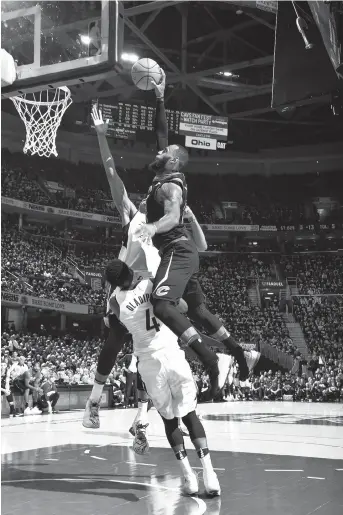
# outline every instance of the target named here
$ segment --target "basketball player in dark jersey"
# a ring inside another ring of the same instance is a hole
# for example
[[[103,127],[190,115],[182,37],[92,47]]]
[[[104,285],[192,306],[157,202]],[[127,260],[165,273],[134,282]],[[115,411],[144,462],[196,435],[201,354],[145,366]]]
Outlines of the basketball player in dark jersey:
[[[10,379],[10,366],[9,366],[2,362],[1,367],[1,396],[5,395],[10,408],[10,417],[15,417],[16,415],[13,395],[11,390]]]
[[[13,380],[13,386],[17,388],[24,397],[24,415],[36,415],[41,414],[41,410],[38,409],[37,404],[38,397],[42,395],[43,392],[39,385],[41,377],[40,370],[40,366],[38,362],[34,366],[33,371],[33,375],[31,376],[30,372],[26,371],[22,374]],[[33,406],[31,409],[29,406],[29,394],[32,393],[33,397]]]
[[[159,319],[180,338],[183,345],[192,349],[208,370],[214,365],[208,347],[217,345],[214,339],[222,342],[230,354],[236,358],[240,369],[240,377],[242,381],[246,380],[249,374],[260,358],[260,354],[255,351],[245,352],[228,332],[216,316],[209,312],[205,303],[205,298],[198,280],[199,262],[199,253],[183,222],[184,211],[187,204],[187,187],[185,177],[181,171],[188,162],[188,152],[180,145],[168,145],[168,128],[164,104],[164,94],[165,82],[164,78],[159,86],[152,80],[155,87],[157,99],[156,118],[156,128],[159,153],[149,168],[155,172],[155,177],[149,190],[146,202],[147,223],[139,226],[135,234],[143,241],[151,240],[158,250],[162,260],[155,276],[152,300],[155,316]],[[181,297],[188,303],[188,319],[176,308]],[[189,320],[190,318],[197,326],[205,328],[212,338],[200,334]]]

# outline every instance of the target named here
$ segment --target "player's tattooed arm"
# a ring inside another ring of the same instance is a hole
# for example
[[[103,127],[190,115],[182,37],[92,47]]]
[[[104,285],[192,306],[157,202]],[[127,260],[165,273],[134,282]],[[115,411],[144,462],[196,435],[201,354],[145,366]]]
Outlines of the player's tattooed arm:
[[[138,227],[136,231],[137,236],[143,241],[149,240],[159,233],[166,233],[178,225],[181,217],[182,193],[182,189],[174,183],[164,183],[156,194],[156,199],[164,208],[164,216],[159,220],[153,223],[143,224]]]
[[[106,173],[114,203],[121,216],[123,227],[128,224],[135,214],[136,214],[137,210],[133,203],[130,200],[123,182],[116,171],[114,160],[108,145],[106,137],[108,126],[108,120],[104,122],[102,118],[102,113],[97,108],[95,104],[92,109],[92,116],[98,138],[101,156]]]
[[[156,229],[156,233],[164,233],[169,231],[179,224],[180,219],[181,215],[182,195],[182,189],[177,185],[173,183],[164,183],[161,187],[156,194],[156,199],[159,203],[163,205],[164,209],[164,216],[158,221],[154,223]]]

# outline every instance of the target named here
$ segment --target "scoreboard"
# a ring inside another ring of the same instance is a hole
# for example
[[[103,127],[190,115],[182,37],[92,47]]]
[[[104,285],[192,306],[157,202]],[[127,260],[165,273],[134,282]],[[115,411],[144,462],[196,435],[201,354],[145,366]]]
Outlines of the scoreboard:
[[[116,106],[93,101],[93,104],[97,104],[99,109],[102,113],[104,120],[109,120],[109,125],[108,134],[116,138],[123,139],[130,139],[135,140],[139,132],[155,132],[155,116],[156,108],[142,104],[132,104],[119,102]],[[166,109],[166,113],[168,124],[168,129],[171,134],[179,134],[179,128],[180,112]]]
[[[228,118],[220,116],[195,113],[165,109],[168,125],[168,130],[173,143],[178,143],[193,148],[208,150],[225,150],[228,138]],[[155,107],[150,106],[143,104],[120,102],[114,106],[97,100],[93,100],[92,105],[96,104],[102,113],[104,120],[109,120],[108,135],[118,139],[135,140],[144,141],[149,143],[155,141],[155,121],[156,111]]]

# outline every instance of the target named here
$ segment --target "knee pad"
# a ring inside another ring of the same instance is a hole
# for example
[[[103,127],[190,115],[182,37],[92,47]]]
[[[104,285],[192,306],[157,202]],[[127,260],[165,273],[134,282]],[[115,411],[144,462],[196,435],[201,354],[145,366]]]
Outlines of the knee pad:
[[[189,425],[195,422],[198,418],[195,411],[193,411],[189,413],[184,417],[182,417],[182,420],[188,429],[188,425]]]
[[[165,433],[169,443],[171,446],[173,448],[179,445],[183,445],[183,438],[182,434],[179,429],[178,425],[178,420],[179,419],[175,418],[169,420],[162,417],[162,419],[164,423],[165,429]]]
[[[204,428],[195,411],[192,411],[182,418],[182,420],[189,431],[190,437],[192,441],[201,438],[206,438],[206,436]]]

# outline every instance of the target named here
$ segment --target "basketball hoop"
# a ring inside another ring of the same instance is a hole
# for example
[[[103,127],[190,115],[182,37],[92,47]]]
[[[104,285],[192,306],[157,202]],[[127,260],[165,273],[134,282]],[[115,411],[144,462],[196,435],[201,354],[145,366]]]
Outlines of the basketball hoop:
[[[49,90],[47,90],[31,93],[25,93],[20,96],[10,97],[26,127],[26,139],[24,149],[24,153],[38,154],[40,156],[50,157],[52,153],[57,158],[56,141],[57,130],[61,122],[63,116],[66,110],[72,102],[70,90],[66,87],[60,87]]]

